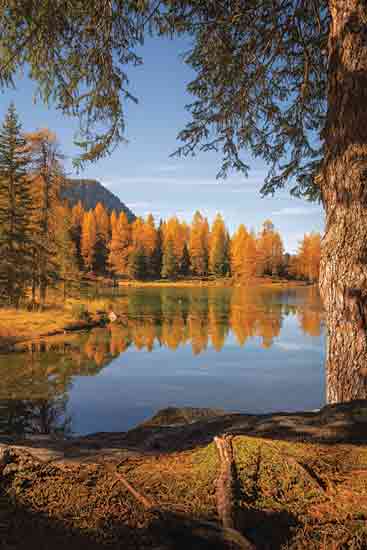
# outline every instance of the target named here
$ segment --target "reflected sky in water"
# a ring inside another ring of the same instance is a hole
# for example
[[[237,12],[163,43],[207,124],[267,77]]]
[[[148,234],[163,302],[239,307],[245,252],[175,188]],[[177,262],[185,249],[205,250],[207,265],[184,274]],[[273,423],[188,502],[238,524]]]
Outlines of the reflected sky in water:
[[[54,338],[39,344],[30,345],[28,353],[0,356],[0,429],[4,432],[30,432],[47,433],[57,430],[67,433],[84,434],[99,431],[125,431],[165,406],[211,407],[254,413],[284,410],[289,411],[320,408],[325,402],[323,313],[316,288],[278,290],[246,288],[170,289],[128,289],[108,304],[119,315],[119,323],[83,334],[75,334],[67,338]]]

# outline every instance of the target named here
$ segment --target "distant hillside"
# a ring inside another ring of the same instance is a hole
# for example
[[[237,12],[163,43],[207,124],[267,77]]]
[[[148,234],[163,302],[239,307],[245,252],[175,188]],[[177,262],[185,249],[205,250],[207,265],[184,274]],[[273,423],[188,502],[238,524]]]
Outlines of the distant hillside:
[[[68,179],[61,192],[62,198],[67,200],[72,207],[80,200],[82,203],[85,210],[94,209],[98,202],[102,203],[110,213],[114,209],[118,215],[122,210],[127,215],[129,222],[133,221],[137,218],[132,211],[115,195],[96,180],[82,179]]]

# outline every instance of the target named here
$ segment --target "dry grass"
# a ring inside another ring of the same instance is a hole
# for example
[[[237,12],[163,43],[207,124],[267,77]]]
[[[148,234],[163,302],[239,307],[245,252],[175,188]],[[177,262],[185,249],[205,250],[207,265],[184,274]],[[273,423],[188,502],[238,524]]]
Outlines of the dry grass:
[[[43,334],[55,331],[62,330],[65,325],[73,321],[71,310],[70,311],[55,307],[49,308],[42,312],[30,312],[25,310],[5,309],[0,309],[0,343],[12,342],[35,338]]]
[[[261,278],[256,278],[246,281],[236,280],[232,278],[206,279],[184,279],[173,281],[164,280],[152,281],[119,281],[119,287],[135,288],[146,287],[170,287],[168,288],[175,287],[181,288],[190,287],[220,287],[243,286],[258,286],[262,288],[268,287],[273,289],[295,287],[301,287],[310,286],[309,284],[302,281],[272,278],[273,277],[265,277]]]
[[[120,463],[52,465],[39,463],[24,456],[15,468],[11,463],[0,476],[0,540],[3,533],[6,548],[21,548],[23,533],[27,532],[28,549],[43,543],[42,548],[59,548],[57,541],[69,537],[68,549],[83,547],[138,549],[155,548],[166,549],[181,548],[172,537],[167,523],[158,523],[163,519],[155,513],[156,508],[176,519],[176,532],[181,518],[205,521],[216,521],[215,480],[220,469],[215,445],[211,444],[203,448],[167,454],[136,455],[125,459]],[[367,548],[367,450],[364,446],[311,444],[269,440],[237,435],[233,440],[235,467],[235,493],[236,525],[255,545],[258,550],[347,549],[361,550]],[[145,495],[156,507],[147,511],[128,491],[114,473],[120,473],[141,495]],[[182,548],[213,548],[186,541]]]

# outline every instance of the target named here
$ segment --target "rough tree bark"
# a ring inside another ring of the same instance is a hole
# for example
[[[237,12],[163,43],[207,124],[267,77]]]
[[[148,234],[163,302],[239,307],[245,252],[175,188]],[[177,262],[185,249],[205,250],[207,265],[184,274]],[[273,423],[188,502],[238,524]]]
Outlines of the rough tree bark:
[[[367,0],[328,0],[332,20],[329,39],[328,111],[324,137],[326,145],[325,158],[321,182],[322,197],[326,215],[326,231],[323,244],[320,279],[320,288],[326,311],[328,331],[326,366],[327,370],[327,397],[329,402],[345,401],[366,396],[367,354],[367,59]]]

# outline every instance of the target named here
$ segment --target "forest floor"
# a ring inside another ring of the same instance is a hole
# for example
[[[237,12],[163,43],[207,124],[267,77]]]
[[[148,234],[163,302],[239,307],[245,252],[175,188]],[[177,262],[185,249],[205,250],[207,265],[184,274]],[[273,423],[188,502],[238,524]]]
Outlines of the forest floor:
[[[67,440],[53,439],[49,436],[35,436],[22,440],[0,437],[0,549],[81,549],[103,550],[238,549],[367,549],[367,400],[353,403],[326,407],[319,412],[254,416],[228,413],[207,409],[168,409],[161,411],[149,421],[126,433],[103,433]],[[231,451],[229,477],[221,484],[224,455],[217,444],[224,434]],[[229,497],[230,519],[223,517],[223,491]]]

